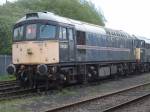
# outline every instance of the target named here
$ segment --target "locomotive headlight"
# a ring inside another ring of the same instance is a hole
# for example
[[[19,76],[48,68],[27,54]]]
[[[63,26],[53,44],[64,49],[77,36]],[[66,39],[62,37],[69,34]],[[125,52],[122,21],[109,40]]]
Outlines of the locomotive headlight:
[[[47,65],[43,64],[39,65],[37,67],[37,72],[41,75],[47,75],[48,69]]]
[[[9,66],[8,64],[7,70],[8,74],[12,74],[11,75],[15,73],[16,72],[16,68],[15,65],[11,64]]]

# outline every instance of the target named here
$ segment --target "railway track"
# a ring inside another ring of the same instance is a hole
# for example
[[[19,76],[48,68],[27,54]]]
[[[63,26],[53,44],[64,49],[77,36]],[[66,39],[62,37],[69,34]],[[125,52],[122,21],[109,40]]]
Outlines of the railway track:
[[[111,107],[105,110],[104,112],[112,112],[118,110],[120,110],[122,107],[127,106],[133,103],[135,103],[144,99],[145,101],[146,99],[146,98],[150,97],[150,93],[148,93],[146,94],[141,96],[129,101],[123,103],[115,106],[113,107]]]
[[[15,89],[20,88],[17,81],[13,80],[15,81],[10,81],[0,82],[0,93],[7,91],[9,91]]]
[[[7,81],[0,81],[0,84],[6,83],[15,82],[17,80],[11,80]]]
[[[0,93],[0,101],[2,101],[16,98],[21,98],[27,96],[38,94],[36,92],[36,89],[31,88],[25,89],[20,88],[22,89],[13,89],[13,90]]]
[[[97,96],[89,98],[87,98],[84,100],[67,104],[65,104],[61,106],[56,107],[48,109],[46,112],[79,112],[85,111],[92,112],[111,112],[122,107],[123,106],[127,105],[140,99],[144,98],[148,96],[150,96],[150,83],[146,83],[139,85],[130,87],[130,88],[123,89],[119,91],[116,91],[112,93],[108,93],[102,96]]]
[[[17,85],[17,81],[15,80],[11,81],[6,81],[0,82],[0,89],[3,88],[12,86]]]
[[[13,80],[11,81],[6,81],[0,82],[0,101],[9,100],[7,99],[22,98],[23,97],[37,94],[36,90],[37,91],[38,90],[31,88],[27,88],[29,89],[22,88],[19,86],[17,81]]]

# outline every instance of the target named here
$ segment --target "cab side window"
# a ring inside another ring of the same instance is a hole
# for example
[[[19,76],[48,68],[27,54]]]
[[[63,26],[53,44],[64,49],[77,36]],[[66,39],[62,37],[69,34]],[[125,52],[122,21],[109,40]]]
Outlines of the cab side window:
[[[62,29],[63,39],[66,40],[67,38],[67,32],[66,28],[63,27]]]
[[[67,38],[67,29],[64,27],[60,27],[59,35],[59,39],[64,40],[68,39]]]
[[[69,40],[73,40],[73,30],[72,29],[68,29],[68,34]]]

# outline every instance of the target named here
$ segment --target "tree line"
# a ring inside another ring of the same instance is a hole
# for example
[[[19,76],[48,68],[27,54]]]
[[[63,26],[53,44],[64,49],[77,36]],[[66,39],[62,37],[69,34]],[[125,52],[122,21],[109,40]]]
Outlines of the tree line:
[[[11,49],[12,39],[13,33],[12,35],[13,30],[13,26],[17,20],[26,14],[26,13],[40,11],[48,11],[52,12],[61,16],[68,17],[74,19],[83,21],[99,25],[103,26],[105,25],[104,21],[104,17],[101,12],[101,11],[96,8],[93,3],[90,2],[86,0],[19,0],[13,3],[8,2],[0,7],[0,54],[11,54]]]

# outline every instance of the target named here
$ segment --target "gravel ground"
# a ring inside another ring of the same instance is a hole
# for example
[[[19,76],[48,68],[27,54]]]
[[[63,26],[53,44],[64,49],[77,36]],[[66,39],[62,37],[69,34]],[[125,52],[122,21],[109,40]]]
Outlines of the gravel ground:
[[[91,97],[97,95],[97,94],[104,95],[105,93],[114,91],[120,89],[125,88],[129,86],[131,86],[142,83],[150,81],[150,74],[145,74],[141,75],[135,76],[129,78],[121,79],[113,81],[107,81],[99,85],[91,86],[83,88],[78,88],[74,89],[73,87],[68,89],[63,89],[63,91],[62,92],[54,93],[50,95],[44,97],[40,99],[38,99],[29,104],[27,104],[21,105],[21,108],[25,110],[30,111],[39,112],[47,109],[50,108],[58,106],[69,103],[75,101],[86,99],[87,97]]]
[[[143,87],[139,87],[135,89],[127,90],[129,91],[122,92],[118,94],[116,94],[106,97],[94,100],[95,101],[86,102],[79,105],[77,105],[64,109],[57,111],[55,112],[102,112],[107,109],[111,107],[113,107],[119,104],[124,103],[128,101],[132,100],[136,98],[146,94],[149,93],[150,89],[150,85],[146,85]]]
[[[145,83],[150,81],[150,73],[148,74],[149,73],[141,75],[134,76],[127,78],[115,80],[109,81],[105,81],[99,85],[94,85],[85,87],[77,88],[72,87],[63,89],[61,92],[55,91],[54,92],[49,94],[50,95],[42,96],[37,98],[29,99],[31,98],[26,99],[25,103],[21,103],[21,101],[19,101],[19,104],[9,105],[15,107],[19,110],[23,110],[23,112],[44,112],[42,111],[47,110],[50,108],[63,105],[71,102],[86,99],[87,97],[91,97],[97,95],[103,95],[107,93],[108,92],[112,92],[121,89],[126,88],[130,86],[133,86],[137,84]],[[6,108],[8,108],[0,104],[0,110]],[[28,101],[29,100],[31,101]]]

